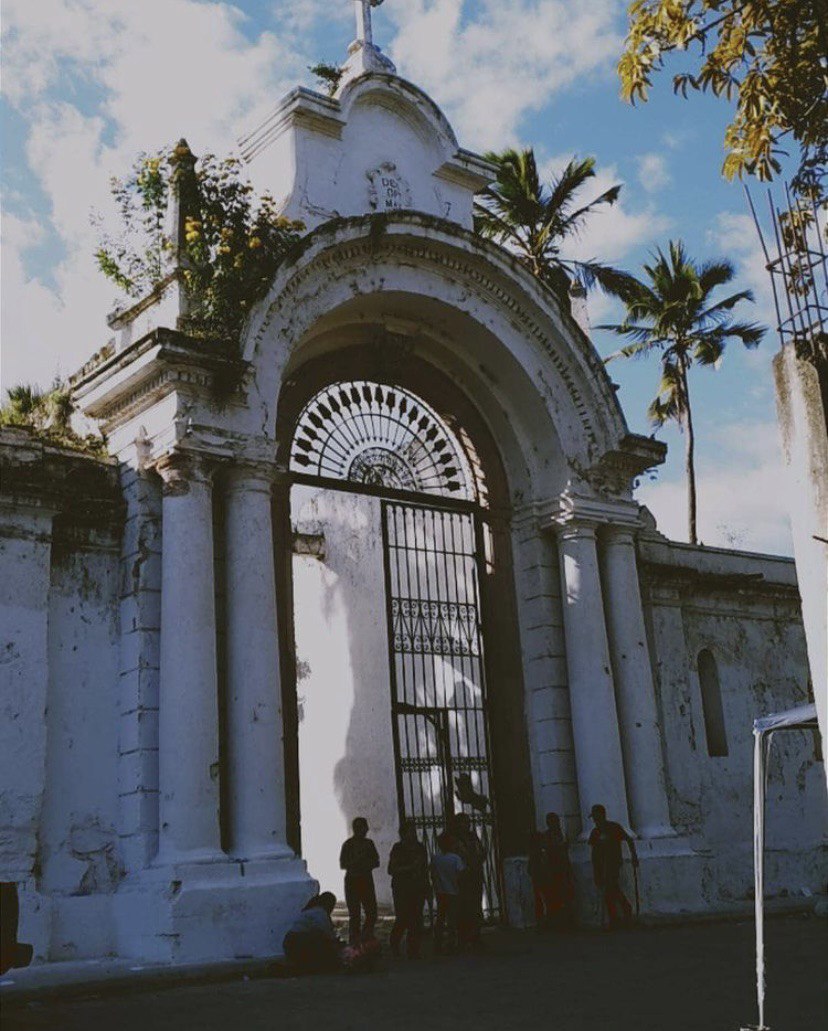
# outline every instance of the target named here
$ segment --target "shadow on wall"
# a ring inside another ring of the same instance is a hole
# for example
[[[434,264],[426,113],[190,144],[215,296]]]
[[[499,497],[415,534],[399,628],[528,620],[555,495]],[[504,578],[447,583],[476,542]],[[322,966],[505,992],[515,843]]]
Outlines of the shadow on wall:
[[[303,857],[324,888],[342,895],[342,875],[338,865],[339,850],[355,815],[366,816],[383,864],[376,878],[379,901],[390,903],[390,884],[384,871],[388,853],[397,836],[398,820],[391,715],[380,505],[379,499],[343,492],[293,488],[292,517],[300,532],[304,526],[321,527],[325,535],[324,558],[294,555],[294,591],[299,707],[299,758]]]

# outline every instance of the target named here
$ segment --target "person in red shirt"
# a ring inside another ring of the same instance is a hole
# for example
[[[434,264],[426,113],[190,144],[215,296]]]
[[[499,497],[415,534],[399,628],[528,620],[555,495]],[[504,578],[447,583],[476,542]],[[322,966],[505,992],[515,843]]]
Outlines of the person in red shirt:
[[[630,852],[631,861],[634,867],[639,866],[634,840],[620,824],[607,819],[606,807],[599,804],[591,808],[591,817],[595,825],[588,842],[591,850],[594,883],[603,893],[610,929],[617,928],[622,920],[629,925],[632,918],[632,907],[620,888],[619,879],[623,862],[622,843],[626,842]]]

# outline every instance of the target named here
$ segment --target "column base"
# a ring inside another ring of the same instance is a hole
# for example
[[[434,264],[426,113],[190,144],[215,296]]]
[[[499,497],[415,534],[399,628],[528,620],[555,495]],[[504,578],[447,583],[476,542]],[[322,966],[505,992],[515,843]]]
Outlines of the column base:
[[[307,900],[318,891],[318,883],[309,876],[305,862],[291,854],[280,859],[246,862],[172,863],[148,868],[122,882],[114,899],[118,955],[125,957],[160,963],[188,963],[225,959],[277,957],[282,954],[282,942],[286,931]]]

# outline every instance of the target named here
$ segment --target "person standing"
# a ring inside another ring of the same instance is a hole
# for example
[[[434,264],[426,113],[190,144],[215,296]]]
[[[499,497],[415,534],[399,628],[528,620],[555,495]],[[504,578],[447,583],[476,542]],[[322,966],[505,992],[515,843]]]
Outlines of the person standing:
[[[415,959],[419,954],[424,904],[427,891],[428,861],[426,848],[417,838],[416,827],[413,821],[407,821],[400,827],[400,840],[392,847],[387,868],[391,879],[395,916],[395,920],[390,936],[390,945],[393,955],[399,955],[401,940],[406,937],[406,952],[409,959]]]
[[[377,908],[373,872],[380,864],[379,857],[373,841],[367,837],[369,826],[365,817],[356,817],[352,824],[353,835],[344,842],[340,854],[340,866],[345,872],[344,882],[346,903],[349,916],[349,944],[353,945],[363,939],[372,939],[377,916]],[[364,912],[364,925],[361,919]]]
[[[545,836],[543,832],[536,831],[532,833],[528,856],[528,870],[533,889],[536,923],[537,929],[542,930],[550,925],[554,910],[553,901],[553,882],[551,866],[545,845]]]
[[[464,861],[455,850],[457,846],[455,841],[449,833],[444,831],[437,838],[438,852],[433,855],[431,862],[431,876],[437,904],[437,911],[434,928],[435,942],[435,953],[443,952],[443,935],[447,930],[449,941],[449,951],[455,951],[458,944],[458,918],[461,888],[461,877],[465,869]]]
[[[608,820],[605,806],[598,804],[591,808],[591,817],[595,825],[588,842],[591,850],[594,883],[602,893],[609,922],[609,929],[616,929],[622,921],[628,925],[632,919],[632,907],[622,891],[619,882],[620,874],[623,863],[622,843],[627,842],[633,867],[638,868],[638,859],[634,841],[627,831],[618,823]]]
[[[571,926],[574,918],[575,882],[568,851],[559,816],[554,812],[548,812],[546,816],[546,831],[542,834],[543,847],[547,860],[549,876],[549,886],[547,908],[547,916],[553,924],[559,928]]]
[[[455,841],[457,852],[463,861],[465,868],[460,880],[460,891],[458,921],[460,942],[464,945],[479,945],[483,919],[482,910],[482,902],[484,879],[485,849],[472,826],[468,814],[461,812],[454,815],[451,821],[451,834]]]

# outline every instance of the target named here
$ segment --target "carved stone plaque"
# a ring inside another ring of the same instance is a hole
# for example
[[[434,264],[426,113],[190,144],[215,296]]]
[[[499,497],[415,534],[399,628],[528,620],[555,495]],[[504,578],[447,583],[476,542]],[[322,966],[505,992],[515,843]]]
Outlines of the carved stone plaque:
[[[376,211],[382,211],[411,208],[411,192],[408,182],[401,176],[393,162],[383,162],[380,166],[366,173],[369,183],[368,199],[371,210]]]

